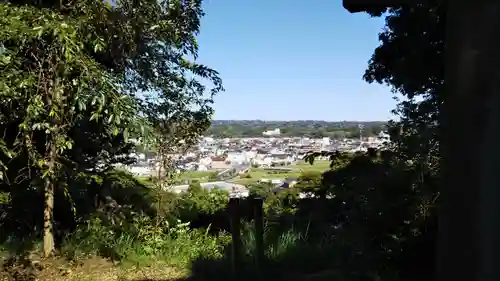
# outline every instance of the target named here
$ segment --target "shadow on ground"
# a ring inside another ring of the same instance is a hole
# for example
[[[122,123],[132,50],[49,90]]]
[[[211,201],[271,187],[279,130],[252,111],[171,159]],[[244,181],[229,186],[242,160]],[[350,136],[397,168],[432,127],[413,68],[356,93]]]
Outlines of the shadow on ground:
[[[168,281],[166,280],[187,281],[238,280],[238,281],[255,280],[285,280],[289,281],[300,280],[320,281],[327,280],[347,280],[341,276],[346,273],[347,269],[343,270],[342,274],[336,268],[338,267],[335,263],[330,250],[322,250],[317,247],[310,247],[306,250],[305,245],[292,248],[272,259],[265,258],[261,266],[257,266],[252,255],[247,254],[243,254],[239,262],[238,272],[233,271],[233,261],[231,257],[231,246],[228,247],[226,253],[223,258],[215,259],[202,258],[197,260],[192,263],[190,276],[180,279],[168,279],[160,280],[146,279],[132,280],[135,281]],[[371,280],[362,278],[356,280]]]

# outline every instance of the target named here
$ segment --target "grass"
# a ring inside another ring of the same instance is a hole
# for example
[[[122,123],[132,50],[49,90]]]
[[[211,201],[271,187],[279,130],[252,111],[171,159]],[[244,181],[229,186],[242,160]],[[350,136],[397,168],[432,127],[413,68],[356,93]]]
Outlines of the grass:
[[[103,225],[99,219],[90,220],[86,227],[81,227],[63,243],[62,251],[71,259],[76,259],[87,256],[103,256],[135,265],[147,265],[159,260],[167,262],[173,266],[186,266],[192,260],[201,256],[216,257],[220,256],[224,247],[228,242],[228,235],[224,233],[214,236],[200,230],[193,230],[189,228],[189,223],[182,223],[175,225],[170,225],[166,220],[156,223],[145,217],[122,229]]]
[[[305,171],[320,171],[322,172],[328,170],[330,167],[330,161],[326,160],[315,160],[312,166],[311,164],[304,162],[306,161],[301,161],[293,165],[292,166],[296,168],[301,169]]]
[[[29,260],[32,265],[29,270],[21,261],[7,273],[3,268],[0,272],[0,280],[5,280],[19,274],[29,276],[35,272],[36,279],[42,281],[98,281],[137,281],[148,280],[153,281],[186,280],[188,276],[197,270],[198,275],[203,276],[209,275],[215,278],[199,280],[225,279],[219,277],[228,276],[230,269],[227,247],[232,237],[225,232],[221,232],[217,235],[210,234],[206,229],[191,229],[188,224],[179,224],[171,225],[144,218],[136,220],[128,225],[105,225],[98,219],[90,220],[87,225],[82,225],[69,237],[64,241],[58,257],[46,260],[35,257]],[[328,266],[333,252],[330,245],[317,241],[311,244],[307,236],[290,229],[281,230],[266,227],[264,240],[265,246],[266,265],[271,269],[272,280],[282,280],[281,275],[286,273],[296,275],[319,271]],[[254,251],[255,239],[251,228],[243,227],[243,251],[250,259]],[[212,262],[203,264],[195,270],[191,265],[200,258]],[[320,261],[308,258],[304,259],[304,254],[321,257]],[[246,263],[250,271],[254,271],[251,260],[247,260]],[[35,279],[22,277],[12,280],[35,280]],[[3,279],[5,272],[9,275],[7,279]]]
[[[180,181],[191,181],[195,180],[201,182],[199,183],[207,182],[211,181],[210,177],[215,173],[217,172],[213,171],[186,171],[181,173],[178,179]]]
[[[207,179],[215,172],[211,171],[186,171],[182,173],[181,172],[180,178],[183,179],[203,179],[205,178]]]
[[[230,182],[244,185],[254,183],[261,179],[277,179],[296,178],[300,176],[303,171],[314,171],[323,172],[329,169],[330,162],[326,160],[317,160],[311,165],[303,161],[283,167],[292,169],[294,171],[278,173],[267,170],[263,168],[251,168],[248,173],[251,177],[237,177],[227,182]],[[213,175],[214,171],[185,171],[180,174],[178,181],[181,182],[195,180],[202,183],[211,181],[209,176]],[[138,180],[142,183],[148,185],[150,182],[149,178],[139,178]]]
[[[80,224],[76,231],[63,241],[58,256],[52,259],[42,259],[35,256],[40,246],[32,251],[34,257],[30,257],[28,264],[32,264],[27,269],[24,262],[18,262],[9,269],[1,268],[0,273],[0,280],[35,280],[30,277],[11,279],[11,276],[36,274],[36,280],[47,281],[87,281],[102,280],[106,281],[177,280],[184,278],[191,272],[190,264],[201,258],[211,260],[221,264],[221,260],[227,261],[227,246],[232,238],[225,232],[219,232],[215,236],[206,229],[191,229],[187,223],[168,223],[164,220],[158,220],[145,216],[138,216],[133,219],[121,220],[117,215],[112,215],[113,221],[106,221],[106,217],[90,219],[87,224]],[[265,241],[267,258],[277,274],[288,272],[290,265],[297,269],[306,266],[315,272],[319,262],[304,260],[304,254],[314,250],[317,257],[320,250],[330,249],[323,244],[310,244],[304,236],[293,231],[266,230]],[[325,171],[328,167],[328,161],[319,161],[312,165],[301,163],[288,167],[296,170],[289,173],[271,174],[263,169],[253,169],[254,181],[258,175],[268,178],[297,177],[301,171]],[[254,243],[253,232],[243,229],[244,252],[251,254]],[[184,177],[209,176],[211,172],[188,172],[183,174]],[[221,271],[230,269],[230,265],[215,271],[216,278]],[[0,244],[0,268],[2,264],[2,257],[8,257],[8,252],[3,256]]]
[[[202,183],[211,181],[210,178],[214,173],[214,171],[185,171],[180,174],[175,180],[175,182],[182,183],[185,181],[191,181],[195,180],[200,182]],[[137,180],[143,184],[147,186],[151,186],[152,182],[150,177],[137,177]]]
[[[11,280],[12,276],[16,280],[35,280],[31,277],[36,276],[36,280],[46,281],[52,280],[87,281],[101,280],[105,281],[172,280],[187,276],[192,262],[200,258],[215,259],[223,258],[225,248],[230,242],[230,237],[226,232],[221,232],[216,235],[209,234],[207,230],[191,229],[188,223],[180,223],[173,225],[166,223],[156,223],[148,219],[137,220],[134,224],[120,227],[103,225],[99,219],[92,219],[86,226],[82,226],[64,241],[57,257],[49,259],[42,259],[38,254],[40,249],[32,249],[28,255],[15,255],[13,259],[8,259],[9,254],[3,255],[8,262],[0,262],[0,280]]]
[[[88,229],[81,229],[88,237],[76,236],[66,241],[61,251],[66,255],[44,260],[34,253],[27,258],[22,258],[9,268],[0,270],[0,280],[9,280],[13,275],[18,277],[13,280],[67,281],[143,281],[187,280],[194,273],[204,280],[211,280],[203,277],[216,277],[220,280],[227,280],[231,270],[231,259],[226,247],[230,244],[230,235],[213,236],[184,227],[177,228],[169,235],[164,234],[155,241],[153,232],[141,238],[126,234],[110,237],[108,228],[92,226]],[[267,226],[264,234],[265,264],[274,280],[282,280],[282,274],[294,275],[320,271],[329,266],[332,252],[330,246],[317,241],[312,244],[306,241],[306,236],[291,229],[282,233],[278,233]],[[255,243],[254,230],[251,226],[242,228],[242,251],[245,269],[250,274],[255,274],[252,257],[255,253]],[[102,256],[102,248],[112,249],[121,253],[122,257],[118,262]],[[322,257],[321,261],[304,259],[304,253]],[[202,263],[196,263],[201,257]],[[193,268],[193,262],[198,265]]]
[[[325,160],[317,160],[311,165],[303,161],[298,163],[286,166],[283,168],[290,168],[294,170],[287,172],[282,172],[278,173],[262,168],[251,168],[248,173],[249,177],[241,176],[243,177],[237,177],[229,182],[231,182],[244,185],[254,183],[261,179],[277,179],[296,178],[300,176],[302,172],[310,171],[314,171],[323,172],[329,169],[330,162]]]
[[[68,259],[64,257],[49,259],[32,258],[31,262],[39,269],[36,275],[36,280],[45,281],[135,281],[144,280],[155,281],[178,280],[187,280],[193,273],[205,280],[212,280],[213,278],[204,279],[204,277],[216,277],[220,280],[226,280],[230,277],[231,265],[230,253],[221,248],[206,247],[214,240],[204,238],[194,233],[186,236],[181,232],[172,240],[168,239],[167,246],[162,252],[155,255],[144,250],[148,245],[137,245],[127,242],[119,242],[118,246],[122,252],[127,252],[128,256],[118,263],[101,257],[96,253],[83,258],[75,259]],[[331,245],[316,241],[312,243],[307,241],[307,236],[290,229],[281,233],[277,233],[271,229],[266,227],[264,237],[266,273],[275,280],[291,280],[290,277],[321,271],[330,267],[335,251],[332,251]],[[249,274],[256,274],[252,258],[255,253],[255,240],[253,228],[244,227],[242,234],[242,251],[245,271]],[[208,253],[201,255],[196,253],[201,247],[205,251],[214,251],[215,255]],[[96,247],[99,242],[90,237],[88,246]],[[192,268],[191,263],[197,261],[201,257],[205,261]],[[19,270],[26,275],[30,274],[24,266],[19,266]],[[223,244],[227,246],[230,238],[222,236]],[[304,255],[312,257],[321,257],[320,261],[315,258],[304,258]],[[128,241],[132,239],[121,239]]]
[[[64,281],[119,281],[156,280],[176,280],[184,278],[189,275],[189,270],[171,266],[161,261],[149,264],[148,266],[142,266],[118,265],[107,259],[99,257],[91,257],[76,261],[68,261],[67,259],[59,257],[48,259],[41,259],[34,256],[27,262],[33,265],[31,268],[24,266],[17,265],[3,270],[0,274],[0,280],[11,280],[8,276],[16,276],[14,280]]]
[[[336,251],[334,243],[322,238],[311,239],[306,233],[297,232],[293,227],[279,231],[275,228],[266,226],[264,234],[264,255],[261,269],[267,280],[339,280],[330,273],[324,278],[307,278],[308,275],[315,274],[336,268],[334,264],[335,260],[338,260],[338,251]],[[259,280],[258,272],[253,259],[256,253],[255,244],[255,239],[253,227],[244,227],[243,234],[241,238],[242,246],[241,272],[242,276],[238,277],[239,280]],[[194,267],[193,275],[203,277],[199,280],[226,280],[230,278],[231,258],[230,254],[218,261],[207,262],[204,266]]]

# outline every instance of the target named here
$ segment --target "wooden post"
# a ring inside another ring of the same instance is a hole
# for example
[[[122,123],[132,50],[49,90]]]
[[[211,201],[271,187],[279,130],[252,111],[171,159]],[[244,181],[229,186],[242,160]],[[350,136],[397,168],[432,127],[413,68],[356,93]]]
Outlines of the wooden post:
[[[255,237],[255,264],[257,269],[258,279],[256,280],[262,280],[264,277],[263,271],[264,269],[264,240],[263,242],[264,237],[263,210],[263,198],[259,197],[255,197],[257,198],[253,198],[254,217]]]
[[[231,223],[232,245],[232,272],[234,280],[236,280],[240,273],[240,265],[241,267],[240,261],[241,255],[240,250],[241,246],[240,220],[240,198],[229,198],[229,210]]]
[[[477,0],[475,1],[449,1],[447,9],[447,24],[446,39],[448,43],[445,81],[446,89],[442,111],[442,162],[443,176],[442,197],[440,202],[438,256],[438,280],[500,280],[500,211],[500,179],[497,166],[500,158],[498,143],[500,136],[500,58],[500,0]]]

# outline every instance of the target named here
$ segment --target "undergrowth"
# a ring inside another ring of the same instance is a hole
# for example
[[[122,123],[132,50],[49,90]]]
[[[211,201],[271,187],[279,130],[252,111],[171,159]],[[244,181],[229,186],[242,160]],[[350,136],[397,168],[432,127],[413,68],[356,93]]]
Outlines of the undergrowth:
[[[71,261],[89,260],[97,257],[106,259],[125,267],[130,266],[142,268],[159,264],[192,271],[204,261],[210,261],[209,264],[201,265],[207,276],[219,276],[230,273],[231,265],[231,237],[227,223],[229,218],[225,212],[229,198],[227,193],[216,189],[209,191],[195,184],[190,187],[188,193],[180,195],[166,192],[160,192],[144,185],[123,172],[114,172],[99,181],[95,181],[91,187],[96,190],[106,190],[100,204],[84,213],[80,212],[92,201],[86,197],[76,201],[77,214],[86,214],[76,218],[76,228],[62,236],[57,255]],[[266,268],[274,272],[312,272],[327,267],[334,258],[334,245],[326,240],[309,235],[306,228],[296,229],[290,224],[282,221],[280,225],[266,223],[264,234],[264,260]],[[256,254],[254,228],[248,218],[242,218],[241,247],[242,259],[248,272],[254,272],[254,258]],[[278,217],[295,212],[295,208],[283,203],[290,201],[287,194],[277,196],[270,193],[262,193],[265,197],[264,211],[266,217],[272,216]],[[36,252],[40,236],[35,235],[28,239],[30,245],[18,239],[4,239],[4,244],[8,242],[11,253],[28,247],[31,252]],[[321,257],[322,260],[303,259],[305,256]]]
[[[188,223],[183,223],[179,221],[174,224],[168,223],[167,221],[155,222],[147,217],[139,217],[131,225],[124,227],[127,229],[118,229],[105,225],[97,218],[91,220],[84,226],[66,238],[62,246],[62,253],[72,259],[80,259],[89,256],[102,256],[117,261],[141,266],[150,264],[160,260],[165,263],[177,266],[188,266],[189,262],[199,258],[221,258],[225,247],[230,242],[230,236],[226,233],[222,232],[215,235],[209,235],[208,230],[196,229],[191,229]]]

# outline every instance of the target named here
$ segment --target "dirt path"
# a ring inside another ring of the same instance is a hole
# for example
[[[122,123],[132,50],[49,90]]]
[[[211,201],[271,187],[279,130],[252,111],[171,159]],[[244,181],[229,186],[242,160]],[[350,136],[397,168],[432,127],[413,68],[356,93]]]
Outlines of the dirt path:
[[[167,265],[159,263],[153,266],[145,266],[141,267],[118,265],[106,260],[99,258],[91,258],[76,262],[70,262],[63,258],[45,260],[29,257],[22,257],[20,258],[7,260],[2,263],[0,274],[0,281],[86,281],[160,281],[175,280],[187,277],[187,272]]]

